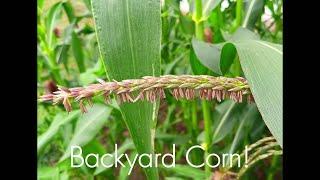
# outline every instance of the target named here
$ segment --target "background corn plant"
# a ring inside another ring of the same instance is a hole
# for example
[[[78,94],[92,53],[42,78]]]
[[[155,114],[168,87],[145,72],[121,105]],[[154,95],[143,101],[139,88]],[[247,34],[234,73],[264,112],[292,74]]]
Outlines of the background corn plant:
[[[135,167],[130,179],[156,179],[163,176],[169,179],[203,179],[211,176],[215,177],[227,171],[239,172],[237,168],[227,169],[194,169],[186,164],[184,155],[186,150],[193,145],[200,144],[209,147],[206,153],[201,151],[192,154],[192,161],[201,162],[207,153],[241,152],[246,144],[251,144],[264,137],[273,135],[282,146],[282,93],[282,77],[276,74],[281,74],[282,66],[282,29],[282,1],[272,0],[204,0],[184,1],[189,3],[189,7],[177,0],[150,1],[145,0],[133,1],[119,0],[115,1],[89,0],[78,1],[38,0],[38,94],[56,91],[57,84],[70,87],[75,86],[83,86],[95,82],[97,78],[119,80],[137,78],[145,75],[176,74],[206,74],[216,76],[221,75],[229,77],[243,76],[247,78],[255,98],[256,104],[235,103],[229,100],[218,102],[176,100],[168,94],[167,100],[153,104],[145,102],[118,105],[115,101],[109,105],[104,104],[102,98],[93,98],[95,106],[88,108],[89,112],[83,115],[77,110],[70,113],[64,112],[63,107],[40,103],[38,107],[38,179],[68,179],[72,178],[91,179],[127,179],[128,168],[114,168],[106,169],[101,167],[94,169],[86,167],[74,169],[70,168],[70,146],[76,144],[82,146],[85,153],[112,153],[115,143],[121,144],[119,152],[142,153],[171,151],[171,143],[177,144],[177,167],[170,169],[162,168],[142,169]],[[281,157],[275,156],[254,164],[241,178],[246,179],[268,179],[281,178]]]

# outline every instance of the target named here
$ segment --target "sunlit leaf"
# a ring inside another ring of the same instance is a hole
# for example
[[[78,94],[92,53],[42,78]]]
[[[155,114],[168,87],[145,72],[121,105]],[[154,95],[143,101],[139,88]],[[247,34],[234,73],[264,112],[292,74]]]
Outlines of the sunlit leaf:
[[[118,81],[126,79],[140,78],[147,75],[156,76],[160,75],[161,20],[160,1],[156,0],[138,0],[134,1],[124,0],[92,0],[92,5],[95,21],[99,47],[103,60],[106,66],[106,70],[110,79],[114,79]],[[138,153],[153,153],[154,128],[157,115],[157,104],[153,104],[143,101],[133,103],[124,103],[120,105],[121,111],[134,143],[137,149]],[[146,174],[149,179],[158,179],[158,173],[156,167],[144,168]]]

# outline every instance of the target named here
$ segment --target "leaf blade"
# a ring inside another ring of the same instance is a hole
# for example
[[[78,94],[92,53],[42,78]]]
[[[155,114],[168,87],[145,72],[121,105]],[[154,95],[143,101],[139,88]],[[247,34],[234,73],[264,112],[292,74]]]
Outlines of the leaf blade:
[[[246,8],[246,12],[242,25],[242,27],[250,29],[252,29],[259,16],[263,11],[264,4],[264,0],[250,0],[249,3]]]
[[[81,147],[85,145],[91,141],[97,134],[100,131],[104,124],[107,120],[112,110],[110,107],[104,105],[98,104],[94,104],[93,107],[89,109],[87,113],[82,116],[77,122],[74,134],[64,154],[60,160],[61,161],[65,160],[66,159],[70,156],[71,150],[71,146],[76,145]]]
[[[58,131],[60,127],[66,124],[67,124],[76,118],[80,115],[80,111],[78,110],[76,111],[74,111],[69,114],[65,113],[61,114],[57,114],[54,119],[47,131],[39,136],[37,140],[37,152],[40,153],[44,147],[54,136]]]
[[[222,73],[220,67],[220,61],[221,49],[221,45],[214,45],[200,41],[194,38],[192,40],[192,45],[194,49],[194,52],[199,59],[201,63],[214,72],[221,75]]]
[[[281,46],[266,42],[262,41],[252,40],[247,41],[237,42],[236,41],[235,45],[240,58],[240,62],[251,89],[253,95],[258,108],[267,126],[278,142],[282,146],[282,136],[283,126],[282,122],[283,110],[283,99],[282,101],[283,94],[282,90],[283,90],[282,84],[283,80],[282,73],[282,67],[283,67]]]
[[[99,47],[106,69],[109,79],[122,80],[127,79],[140,78],[147,75],[160,76],[160,64],[161,32],[161,10],[160,1],[154,0],[138,0],[134,1],[126,0],[112,0],[108,1],[100,0],[92,0],[92,11],[94,16]],[[154,127],[157,110],[157,104],[152,104],[148,102],[141,101],[134,103],[124,103],[120,105],[121,112],[139,154],[140,153],[153,153]],[[158,179],[158,175],[157,168],[153,167],[144,169],[149,179]]]
[[[71,45],[72,49],[77,65],[80,72],[81,73],[85,72],[86,68],[85,69],[84,59],[83,48],[82,50],[81,40],[78,36],[76,32],[73,31],[71,37]]]
[[[220,4],[221,0],[203,0],[203,5],[204,3],[203,10],[203,19],[205,20],[209,17],[212,10],[213,10]]]
[[[46,22],[45,20],[47,31],[47,35],[48,33],[47,40],[49,45],[52,46],[53,36],[54,27],[56,23],[58,17],[61,12],[63,6],[61,5],[63,4],[62,2],[58,2],[51,7],[46,16]]]
[[[261,41],[254,33],[244,28],[240,28],[232,35],[227,43],[221,44],[223,49],[227,44],[231,44],[235,46],[243,72],[248,81],[259,110],[261,113],[264,121],[271,132],[282,147],[282,118],[283,114],[282,109],[282,55],[282,45],[270,43],[265,41]],[[221,58],[225,55],[218,55],[211,50],[218,47],[218,45],[214,45],[202,42],[201,48],[198,47],[197,56],[198,54],[199,58],[204,65],[207,61],[213,61],[216,63],[206,64],[207,67],[213,69],[213,68],[218,69],[218,61],[220,66],[229,63],[223,62],[230,58]],[[200,58],[204,55],[208,59]]]

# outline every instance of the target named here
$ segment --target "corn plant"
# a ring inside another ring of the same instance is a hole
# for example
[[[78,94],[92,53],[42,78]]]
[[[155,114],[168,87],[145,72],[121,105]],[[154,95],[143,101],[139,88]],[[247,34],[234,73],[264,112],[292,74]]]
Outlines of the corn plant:
[[[282,132],[282,0],[270,0],[111,0],[55,1],[38,0],[38,91],[39,97],[38,112],[38,179],[122,179],[200,179],[251,179],[259,174],[264,174],[257,179],[273,179],[281,176]],[[138,165],[130,167],[136,156],[145,153],[155,157],[160,153],[173,151],[175,149],[175,166],[170,168],[145,158],[140,159],[142,164],[152,164],[152,166],[142,167]],[[222,157],[224,153],[239,153],[241,162],[228,157],[225,164],[213,168],[209,164],[218,164],[218,159],[211,158],[200,168],[191,167],[187,160],[186,151],[196,145],[202,147],[190,152],[190,160],[195,164],[202,164],[213,152]],[[81,147],[83,156],[90,156],[85,166],[73,167],[69,165],[82,163],[72,158],[74,146]],[[130,154],[123,161],[124,166],[117,166],[115,155]],[[107,153],[114,156],[98,162],[91,155],[102,156]],[[109,164],[108,168],[102,164]]]

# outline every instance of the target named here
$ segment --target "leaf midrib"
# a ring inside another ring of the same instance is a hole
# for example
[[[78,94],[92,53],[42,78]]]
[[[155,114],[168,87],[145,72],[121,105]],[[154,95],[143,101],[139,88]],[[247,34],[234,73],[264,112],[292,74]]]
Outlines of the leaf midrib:
[[[250,15],[254,6],[253,5],[255,4],[256,0],[252,0],[249,6],[248,11],[246,15],[243,23],[243,27],[247,28],[245,27],[247,27]]]
[[[283,55],[283,51],[278,49],[277,48],[272,46],[272,45],[267,44],[265,41],[259,40],[249,39],[251,40],[232,41],[231,42],[231,43],[236,44],[240,43],[243,44],[247,42],[254,42],[266,47],[276,52],[281,55]],[[277,45],[282,45],[280,44],[274,44]]]
[[[276,48],[263,42],[264,41],[259,41],[255,40],[256,42],[271,49],[282,55],[283,55],[283,52]]]

